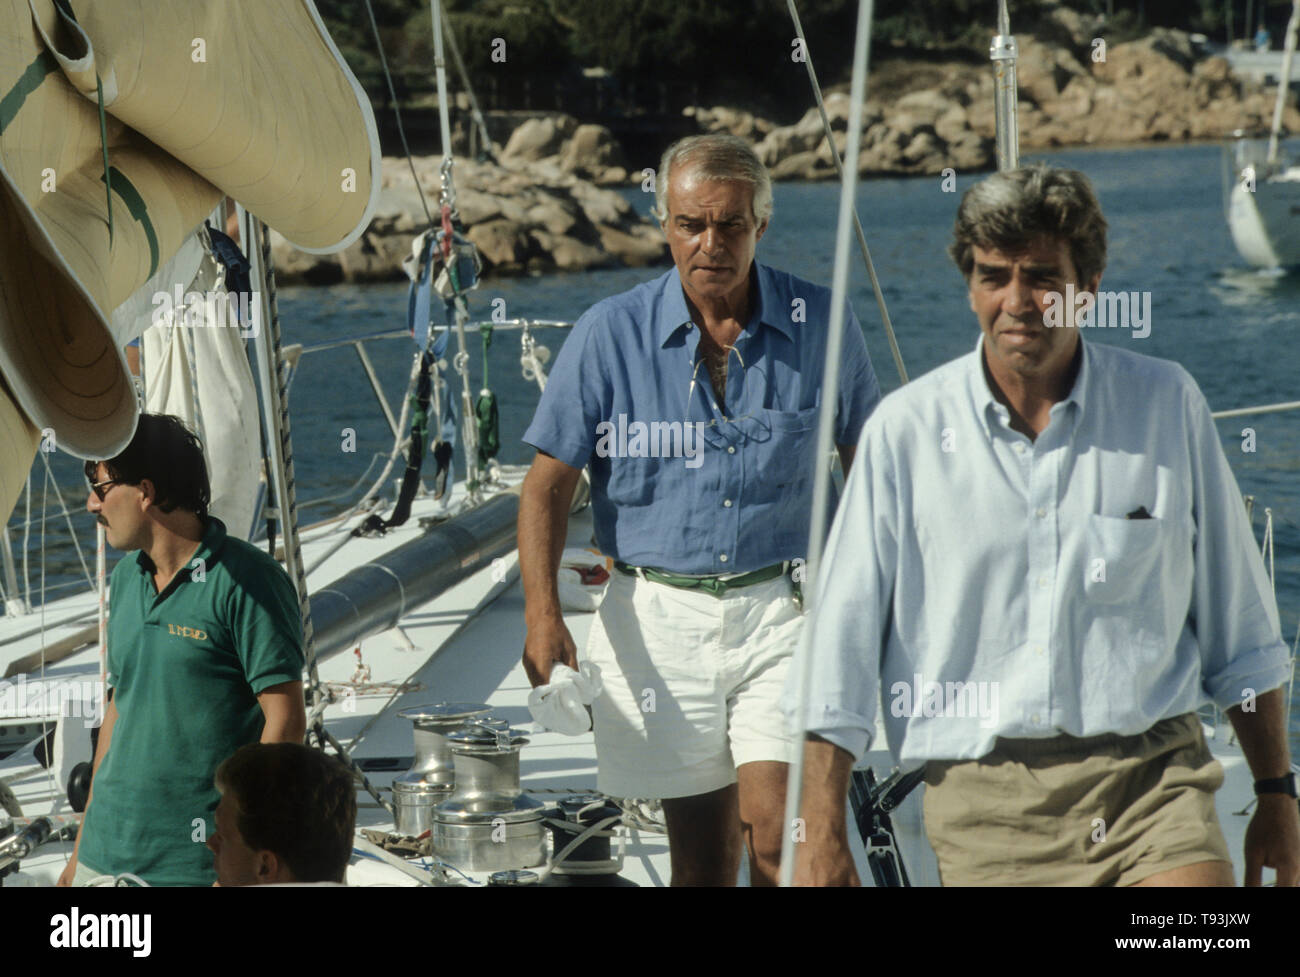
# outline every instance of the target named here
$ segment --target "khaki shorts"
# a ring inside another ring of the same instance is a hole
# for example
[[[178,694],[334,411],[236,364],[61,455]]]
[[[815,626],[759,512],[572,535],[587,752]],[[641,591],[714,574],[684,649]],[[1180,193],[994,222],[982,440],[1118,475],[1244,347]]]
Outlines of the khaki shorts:
[[[1232,861],[1215,812],[1214,795],[1223,782],[1223,770],[1206,745],[1199,718],[1191,713],[1159,722],[1147,732],[1131,736],[1105,735],[1087,738],[998,739],[992,752],[976,761],[931,762],[927,766],[924,811],[927,831],[945,885],[1130,885],[1158,872],[1206,861]]]
[[[780,703],[788,666],[799,640],[803,619],[788,576],[730,591],[720,599],[708,593],[681,589],[615,572],[592,624],[584,657],[601,667],[604,690],[592,703],[599,790],[613,797],[678,798],[707,793],[735,783],[737,766],[756,761],[792,762],[795,740],[787,731]]]

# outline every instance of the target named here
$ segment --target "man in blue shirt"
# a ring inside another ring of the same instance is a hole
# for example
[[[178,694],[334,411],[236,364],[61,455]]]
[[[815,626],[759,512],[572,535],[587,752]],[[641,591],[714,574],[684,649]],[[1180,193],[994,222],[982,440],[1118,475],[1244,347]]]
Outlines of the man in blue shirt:
[[[1098,289],[1106,257],[1106,224],[1086,176],[1037,165],[994,175],[968,191],[960,206],[951,253],[965,277],[982,336],[975,351],[930,373],[887,398],[866,425],[827,546],[812,634],[805,786],[806,844],[798,846],[797,879],[814,883],[857,883],[846,839],[844,804],[850,769],[870,744],[882,698],[888,746],[904,769],[926,766],[925,820],[944,884],[1232,885],[1233,869],[1212,800],[1224,773],[1205,745],[1197,710],[1208,699],[1227,711],[1255,778],[1259,802],[1246,836],[1245,881],[1259,885],[1263,866],[1276,867],[1280,885],[1300,879],[1300,824],[1289,762],[1282,691],[1291,669],[1268,579],[1205,399],[1188,373],[1177,364],[1082,340],[1071,297]]]
[[[828,290],[759,264],[753,255],[772,212],[770,178],[746,143],[728,135],[684,139],[667,150],[658,173],[657,212],[676,267],[660,278],[597,304],[580,319],[561,351],[525,441],[539,449],[520,499],[519,549],[527,618],[524,664],[533,686],[545,684],[556,661],[576,668],[577,649],[562,619],[556,582],[570,502],[583,465],[590,465],[597,542],[618,566],[592,628],[585,657],[602,666],[605,691],[593,704],[600,790],[617,797],[662,797],[669,838],[673,884],[734,884],[744,836],[754,883],[773,882],[779,858],[786,772],[793,746],[779,709],[779,695],[802,622],[790,574],[806,553],[815,466],[815,438],[830,300]],[[849,311],[834,436],[846,472],[859,430],[880,397],[860,328]]]

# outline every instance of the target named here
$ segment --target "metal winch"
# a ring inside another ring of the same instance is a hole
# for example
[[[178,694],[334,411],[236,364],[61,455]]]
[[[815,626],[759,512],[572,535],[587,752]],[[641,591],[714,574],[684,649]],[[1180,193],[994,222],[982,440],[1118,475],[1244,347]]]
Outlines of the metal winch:
[[[397,715],[414,723],[415,758],[412,767],[393,781],[393,800],[396,833],[418,838],[433,827],[433,807],[452,796],[455,784],[454,765],[447,734],[461,727],[465,721],[488,713],[488,706],[478,703],[453,702],[419,706],[403,710]]]
[[[596,794],[567,795],[557,806],[558,818],[553,818],[548,825],[552,835],[552,846],[557,859],[552,872],[558,876],[589,876],[616,875],[622,867],[622,846],[616,856],[612,849],[611,840],[622,813],[621,809],[602,795]],[[562,861],[558,857],[573,845],[572,849]]]
[[[434,807],[432,835],[434,853],[462,871],[495,872],[543,865],[547,859],[543,804],[523,794],[520,787],[519,749],[529,741],[519,730],[504,727],[491,720],[473,719],[447,736],[454,757],[455,791],[452,797]]]

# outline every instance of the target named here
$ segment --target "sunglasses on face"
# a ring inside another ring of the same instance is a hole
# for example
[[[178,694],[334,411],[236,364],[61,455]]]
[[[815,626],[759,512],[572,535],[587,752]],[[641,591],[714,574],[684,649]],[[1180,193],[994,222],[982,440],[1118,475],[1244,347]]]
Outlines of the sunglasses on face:
[[[96,483],[95,478],[97,465],[92,462],[87,462],[84,470],[86,479],[90,488],[102,503],[112,486],[123,483],[122,479],[107,479]]]

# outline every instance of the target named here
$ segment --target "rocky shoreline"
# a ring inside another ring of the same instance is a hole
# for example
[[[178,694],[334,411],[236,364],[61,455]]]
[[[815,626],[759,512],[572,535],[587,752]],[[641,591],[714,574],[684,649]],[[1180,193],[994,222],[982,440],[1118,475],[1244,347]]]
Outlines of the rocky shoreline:
[[[1058,17],[1034,36],[1018,36],[1019,142],[1023,152],[1059,147],[1223,139],[1235,130],[1262,131],[1270,125],[1275,93],[1234,77],[1226,59],[1202,54],[1185,32],[1160,29],[1137,41],[1101,46],[1060,7]],[[482,252],[485,277],[658,264],[669,260],[662,234],[649,217],[651,195],[636,209],[611,188],[643,184],[641,168],[631,167],[610,131],[556,112],[525,119],[497,151],[498,163],[457,160],[455,175],[459,208],[470,238]],[[993,74],[987,64],[884,62],[872,70],[857,168],[862,177],[979,172],[995,167]],[[380,203],[371,226],[354,245],[335,255],[306,255],[272,235],[277,276],[286,283],[324,284],[402,280],[401,261],[410,251],[412,237],[427,224],[406,159],[384,158]],[[837,175],[815,106],[793,125],[781,126],[740,109],[693,107],[685,111],[700,132],[727,131],[751,141],[776,180],[830,180]],[[847,142],[848,94],[832,90],[825,100],[835,143],[842,156]],[[415,170],[430,208],[437,206],[440,158],[416,158]],[[1300,132],[1300,111],[1288,104],[1282,121],[1287,132]]]

